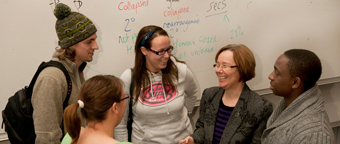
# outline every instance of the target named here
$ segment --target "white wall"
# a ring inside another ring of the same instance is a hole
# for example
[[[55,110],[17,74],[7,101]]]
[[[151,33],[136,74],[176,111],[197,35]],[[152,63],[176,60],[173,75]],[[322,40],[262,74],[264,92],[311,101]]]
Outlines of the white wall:
[[[320,58],[325,70],[321,78],[326,79],[340,76],[340,67],[338,67],[340,48],[340,19],[340,0],[306,0],[302,1],[292,0],[275,1],[271,0],[147,0],[131,0],[127,1],[105,0],[100,1],[90,0],[82,0],[82,6],[79,10],[94,22],[98,30],[98,42],[100,49],[95,53],[93,62],[89,63],[85,71],[86,79],[98,74],[109,74],[119,76],[124,70],[133,66],[134,58],[133,46],[137,34],[140,28],[146,25],[157,25],[163,27],[170,35],[171,44],[176,48],[172,54],[186,62],[195,75],[201,90],[218,84],[213,69],[214,57],[219,48],[232,43],[242,43],[246,45],[253,51],[257,64],[256,72],[257,76],[248,83],[250,88],[257,90],[265,89],[268,85],[267,77],[270,72],[277,57],[286,50],[293,48],[300,48],[309,49],[316,52]],[[56,19],[52,12],[54,8],[49,4],[55,0],[36,0],[32,1],[16,0],[2,0],[0,6],[0,15],[1,19],[0,28],[1,49],[0,66],[2,70],[0,76],[0,110],[4,109],[8,98],[21,88],[28,84],[41,61],[49,61],[58,42],[54,26]],[[122,10],[127,3],[136,4],[142,1],[149,3],[135,10]],[[188,11],[173,16],[165,15],[179,9],[188,8]],[[68,4],[73,11],[77,11],[75,4],[71,1],[59,1]],[[187,24],[169,26],[168,23],[177,23],[182,22]],[[3,132],[0,128],[0,140]],[[331,119],[340,119],[335,116]],[[188,25],[188,21],[193,22]],[[336,105],[331,103],[328,105]]]

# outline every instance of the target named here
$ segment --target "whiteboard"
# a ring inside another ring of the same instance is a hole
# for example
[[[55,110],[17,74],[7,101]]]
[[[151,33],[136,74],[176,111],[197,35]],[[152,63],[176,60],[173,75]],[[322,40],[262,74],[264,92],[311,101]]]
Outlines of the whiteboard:
[[[323,68],[321,79],[332,79],[340,76],[339,58],[340,50],[340,0],[334,0],[195,0],[130,0],[126,1],[106,0],[74,0],[64,0],[59,2],[69,5],[72,11],[79,11],[91,19],[97,27],[99,49],[95,53],[93,61],[89,63],[84,73],[87,79],[98,74],[107,74],[120,76],[125,69],[133,67],[134,57],[134,42],[138,32],[145,25],[157,25],[164,28],[169,34],[171,42],[175,49],[172,54],[181,60],[185,61],[194,74],[198,83],[201,93],[205,88],[218,85],[217,77],[212,66],[216,52],[225,45],[235,43],[242,43],[249,47],[255,55],[256,63],[256,77],[247,83],[252,90],[268,89],[269,85],[268,75],[272,72],[276,58],[285,51],[292,48],[300,48],[312,50],[320,57]],[[0,7],[1,20],[0,25],[1,52],[0,65],[2,69],[0,77],[0,90],[1,94],[0,109],[4,108],[8,99],[14,92],[28,84],[41,61],[47,61],[51,58],[58,41],[55,29],[56,18],[52,13],[55,0],[34,0],[30,1],[10,0],[2,0]]]

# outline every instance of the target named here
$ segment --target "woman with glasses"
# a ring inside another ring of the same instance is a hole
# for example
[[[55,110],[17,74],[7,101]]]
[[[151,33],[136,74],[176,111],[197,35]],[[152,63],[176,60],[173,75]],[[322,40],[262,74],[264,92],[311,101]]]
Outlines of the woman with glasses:
[[[128,141],[127,123],[130,110],[133,119],[132,128],[132,134],[131,139],[133,143],[178,143],[179,140],[184,138],[193,132],[189,117],[187,116],[192,112],[198,93],[198,89],[192,73],[183,62],[176,59],[170,52],[174,49],[170,44],[170,39],[166,31],[160,27],[152,25],[144,27],[139,31],[135,45],[135,64],[133,70],[129,69],[125,70],[121,76],[121,78],[124,83],[124,92],[131,96],[127,103],[131,106],[131,110],[128,106],[121,124],[115,130],[115,138],[121,141]]]
[[[267,121],[272,112],[272,104],[247,87],[246,82],[255,76],[255,60],[253,54],[247,46],[240,44],[230,44],[220,49],[216,54],[214,67],[219,83],[219,87],[212,87],[204,90],[200,104],[200,115],[196,124],[196,129],[193,134],[184,139],[179,141],[180,144],[208,143],[239,144],[243,144],[260,143],[262,132],[265,130]]]
[[[78,102],[70,105],[65,109],[64,114],[64,122],[66,129],[68,133],[63,140],[62,144],[90,143],[107,144],[132,144],[128,142],[119,142],[113,138],[114,132],[115,127],[119,124],[121,120],[124,115],[126,104],[125,99],[129,98],[129,95],[124,94],[122,81],[118,78],[113,76],[107,75],[98,75],[89,79],[82,85],[78,94]],[[80,108],[80,112],[82,116],[87,122],[87,126],[81,129],[81,120],[77,113],[77,108]]]

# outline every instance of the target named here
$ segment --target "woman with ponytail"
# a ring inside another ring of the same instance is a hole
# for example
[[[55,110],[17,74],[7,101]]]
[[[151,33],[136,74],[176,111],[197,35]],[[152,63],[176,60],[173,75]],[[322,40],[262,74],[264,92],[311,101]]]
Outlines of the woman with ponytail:
[[[114,143],[119,144],[132,144],[127,142],[119,142],[113,138],[114,133],[114,129],[120,122],[123,116],[125,111],[126,105],[125,99],[129,98],[129,96],[124,94],[122,82],[119,78],[113,76],[107,75],[98,75],[93,77],[88,80],[82,85],[78,94],[78,102],[72,104],[65,109],[64,116],[64,121],[65,127],[68,133],[63,139],[62,144],[77,144],[75,143],[84,144],[91,143],[110,144]],[[82,119],[86,120],[87,124],[86,128],[81,128]],[[80,108],[81,118],[78,114],[77,109]]]

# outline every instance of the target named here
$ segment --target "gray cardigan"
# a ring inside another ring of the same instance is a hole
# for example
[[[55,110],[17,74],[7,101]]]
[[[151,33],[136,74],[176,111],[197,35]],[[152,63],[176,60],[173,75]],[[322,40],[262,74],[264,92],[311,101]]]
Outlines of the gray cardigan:
[[[246,83],[245,84],[239,99],[235,107],[222,135],[220,143],[227,144],[236,144],[261,143],[261,139],[262,133],[266,127],[267,121],[273,110],[272,104],[260,96],[256,93],[250,90]],[[212,143],[215,124],[220,102],[221,99],[225,90],[220,87],[212,87],[204,90],[202,98],[200,104],[200,115],[196,123],[196,129],[192,135],[195,143]]]
[[[47,144],[60,144],[60,139],[63,137],[61,127],[63,115],[63,103],[66,98],[67,94],[67,89],[68,85],[65,77],[62,71],[55,67],[47,67],[40,73],[34,86],[33,91],[32,97],[31,101],[32,101],[34,126],[36,135],[36,143]],[[85,62],[77,70],[76,64],[68,59],[62,60],[58,59],[59,52],[54,52],[52,60],[60,62],[67,70],[72,82],[72,91],[67,105],[77,102],[78,98],[77,94],[80,86],[77,82],[77,73],[79,73],[79,78],[81,83],[85,82],[83,74],[78,71],[82,71],[86,64]]]
[[[287,107],[283,98],[278,105],[269,119],[267,124],[267,128],[264,132],[262,138],[262,144],[298,144],[302,143],[315,144],[334,144],[334,135],[331,127],[330,122],[324,108],[324,99],[321,95],[321,91],[319,89],[317,85],[306,91],[302,94],[296,99]]]

